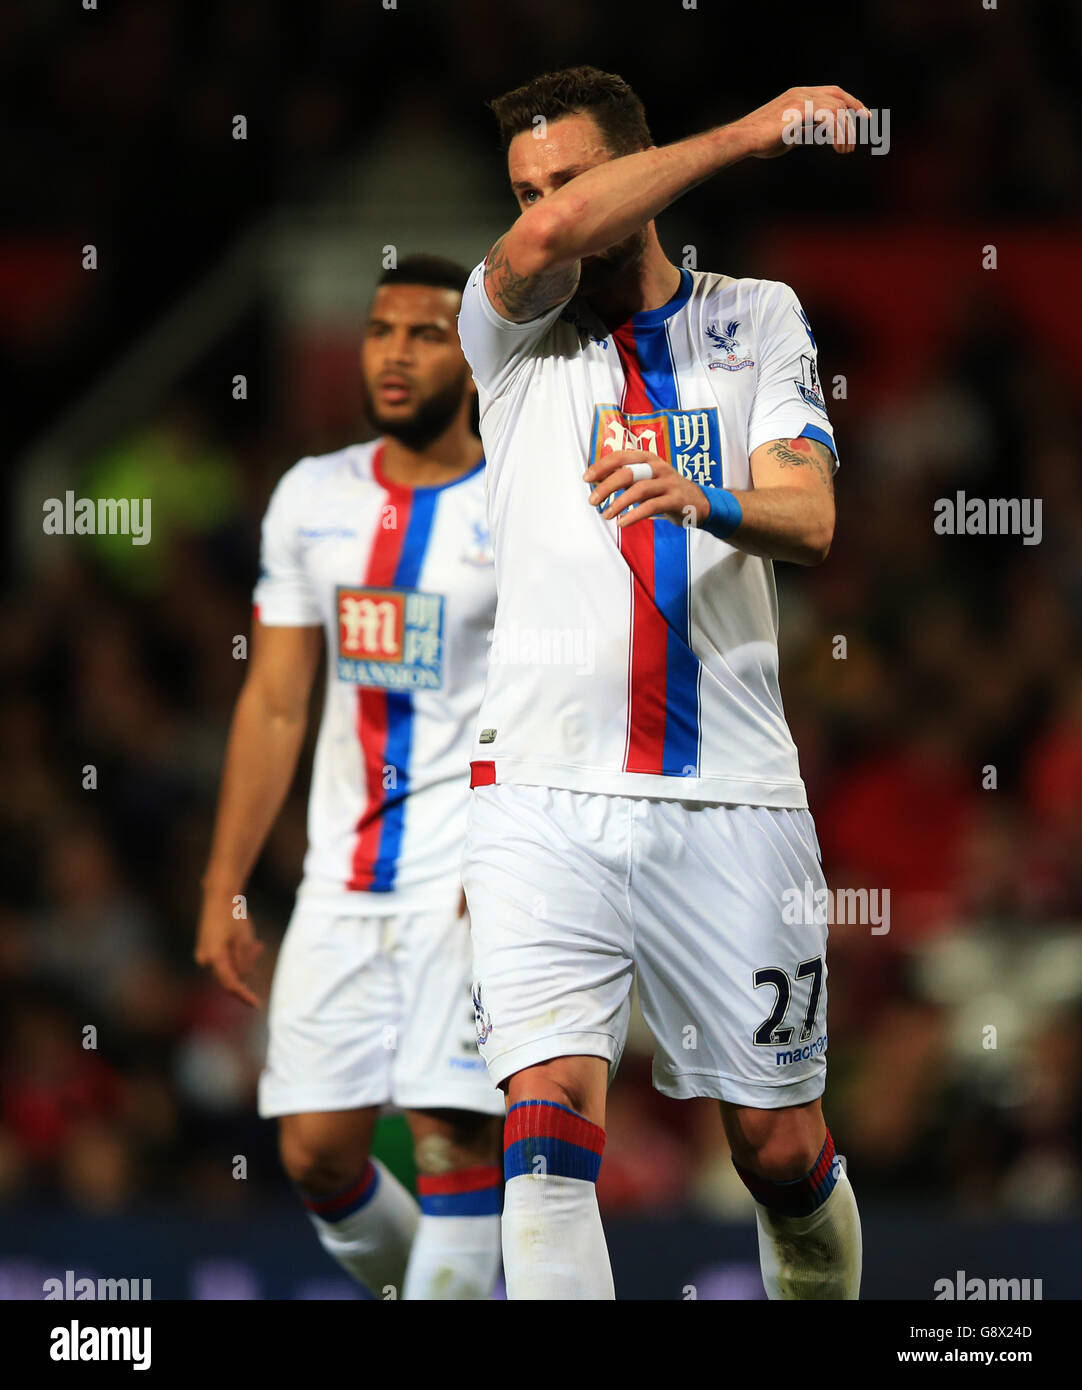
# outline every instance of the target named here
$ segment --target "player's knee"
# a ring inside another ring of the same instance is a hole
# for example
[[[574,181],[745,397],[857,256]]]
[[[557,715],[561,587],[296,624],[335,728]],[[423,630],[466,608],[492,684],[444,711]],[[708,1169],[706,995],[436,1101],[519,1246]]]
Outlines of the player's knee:
[[[773,1111],[741,1108],[738,1123],[727,1125],[733,1157],[737,1164],[771,1181],[784,1182],[803,1177],[815,1164],[823,1143],[824,1122],[817,1106]]]
[[[464,1168],[489,1164],[502,1163],[502,1140],[503,1118],[462,1111],[448,1120],[439,1130],[421,1135],[415,1140],[414,1157],[418,1172],[432,1177]]]
[[[318,1197],[331,1195],[342,1190],[357,1178],[368,1157],[367,1153],[359,1152],[355,1144],[346,1148],[329,1136],[322,1135],[313,1126],[306,1129],[282,1126],[279,1135],[279,1150],[282,1163],[288,1177],[301,1191]]]
[[[749,1168],[763,1178],[777,1182],[791,1181],[803,1177],[814,1165],[817,1154],[808,1144],[795,1139],[771,1139],[752,1152],[748,1161],[740,1165]]]
[[[765,1128],[757,1135],[754,1143],[746,1142],[742,1145],[734,1146],[733,1155],[737,1163],[762,1177],[775,1182],[787,1182],[803,1177],[814,1165],[823,1144],[806,1128],[783,1124]]]
[[[604,1082],[599,1088],[594,1077],[578,1063],[583,1059],[554,1059],[548,1062],[527,1068],[511,1077],[508,1084],[508,1095],[512,1105],[529,1100],[549,1101],[572,1110],[597,1124],[604,1123]]]

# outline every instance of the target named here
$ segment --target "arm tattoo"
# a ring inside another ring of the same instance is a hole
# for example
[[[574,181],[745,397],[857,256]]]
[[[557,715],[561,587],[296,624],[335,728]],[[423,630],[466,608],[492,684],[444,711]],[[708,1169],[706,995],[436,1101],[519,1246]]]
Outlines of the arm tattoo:
[[[486,262],[485,279],[506,316],[513,321],[524,322],[539,317],[548,309],[568,298],[577,284],[579,271],[578,264],[543,271],[531,276],[515,271],[509,262],[504,247],[505,237],[500,237],[491,250]]]
[[[803,437],[775,441],[768,446],[767,453],[776,459],[781,468],[806,466],[810,464],[827,485],[829,490],[833,491],[833,457],[828,449],[820,443]]]

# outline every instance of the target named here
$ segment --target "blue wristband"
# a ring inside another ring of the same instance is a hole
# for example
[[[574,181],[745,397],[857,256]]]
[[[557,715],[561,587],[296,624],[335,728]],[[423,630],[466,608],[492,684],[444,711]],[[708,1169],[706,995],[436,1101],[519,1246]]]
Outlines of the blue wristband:
[[[743,514],[739,503],[731,491],[707,485],[703,485],[702,490],[708,500],[710,509],[708,517],[698,527],[719,539],[726,539],[742,524]]]

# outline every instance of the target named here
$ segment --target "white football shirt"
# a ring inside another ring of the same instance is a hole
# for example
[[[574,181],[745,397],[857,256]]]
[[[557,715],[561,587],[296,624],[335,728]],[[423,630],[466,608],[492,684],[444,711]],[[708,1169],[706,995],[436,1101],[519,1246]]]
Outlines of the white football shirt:
[[[253,595],[257,618],[268,626],[323,625],[328,661],[325,699],[312,772],[304,878],[299,895],[350,913],[378,915],[453,908],[459,889],[459,872],[469,792],[469,752],[482,690],[495,604],[493,560],[485,514],[484,464],[444,487],[405,488],[387,480],[380,469],[380,440],[299,462],[280,478],[262,526],[261,575]]]
[[[772,565],[700,530],[653,518],[622,530],[590,506],[582,473],[596,457],[625,447],[652,450],[699,483],[750,490],[750,453],[769,440],[806,436],[835,448],[817,373],[817,344],[795,294],[785,284],[683,270],[676,296],[660,309],[640,313],[610,334],[580,299],[559,305],[537,320],[517,325],[502,318],[486,296],[483,263],[472,272],[458,319],[461,342],[479,390],[490,526],[495,549],[498,604],[487,681],[471,758],[474,784],[520,782],[594,792],[802,808],[808,803],[779,691],[776,592]]]

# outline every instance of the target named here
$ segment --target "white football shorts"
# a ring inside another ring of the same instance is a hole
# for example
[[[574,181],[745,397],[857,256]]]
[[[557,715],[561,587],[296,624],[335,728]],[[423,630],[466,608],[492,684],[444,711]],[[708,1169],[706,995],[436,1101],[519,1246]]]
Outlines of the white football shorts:
[[[632,977],[636,974],[643,1016],[656,1041],[652,1078],[658,1091],[675,1098],[709,1097],[764,1109],[809,1102],[823,1093],[826,1068],[826,912],[807,910],[825,884],[813,820],[808,810],[710,804],[578,792],[533,785],[497,784],[472,790],[463,871],[472,924],[476,1024],[479,1048],[497,1085],[527,1066],[560,1056],[595,1055],[606,1058],[613,1076],[626,1040]]]
[[[504,1099],[488,1076],[477,1047],[470,984],[470,918],[438,911],[384,917],[340,915],[300,903],[296,906],[279,952],[270,996],[268,1051],[259,1084],[258,1108],[261,1116],[353,1109],[392,1103],[404,1109],[449,1108],[496,1115],[504,1113]]]

